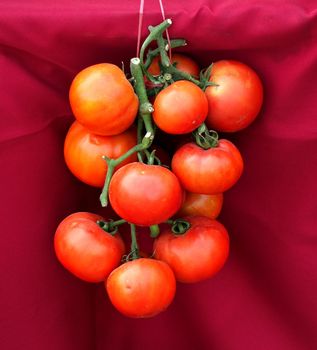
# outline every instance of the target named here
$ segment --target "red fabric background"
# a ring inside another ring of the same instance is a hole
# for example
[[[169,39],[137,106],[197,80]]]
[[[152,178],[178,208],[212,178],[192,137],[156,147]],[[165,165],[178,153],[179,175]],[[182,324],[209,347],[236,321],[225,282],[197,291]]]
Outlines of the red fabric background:
[[[62,153],[63,141],[68,126],[72,120],[67,97],[69,85],[76,72],[88,65],[105,61],[119,64],[135,55],[139,3],[135,0],[107,1],[16,1],[2,0],[0,6],[0,160],[1,169],[0,318],[0,350],[97,350],[150,349],[279,350],[312,350],[317,348],[317,262],[316,207],[317,141],[316,95],[317,67],[317,7],[315,1],[252,1],[218,0],[164,1],[166,13],[174,22],[170,31],[171,37],[186,37],[190,45],[186,50],[204,66],[220,58],[239,59],[255,68],[263,80],[265,87],[265,102],[261,115],[251,127],[230,137],[240,149],[245,159],[245,172],[237,185],[225,194],[224,208],[220,219],[229,230],[232,243],[230,259],[221,273],[213,279],[194,285],[179,285],[175,301],[167,311],[156,318],[145,320],[131,320],[119,315],[109,304],[102,285],[96,286],[79,281],[64,270],[55,259],[53,248],[53,235],[58,222],[72,211],[97,209],[98,192],[77,182],[64,165]],[[158,2],[146,1],[143,34],[146,35],[146,24],[158,24],[161,20]]]

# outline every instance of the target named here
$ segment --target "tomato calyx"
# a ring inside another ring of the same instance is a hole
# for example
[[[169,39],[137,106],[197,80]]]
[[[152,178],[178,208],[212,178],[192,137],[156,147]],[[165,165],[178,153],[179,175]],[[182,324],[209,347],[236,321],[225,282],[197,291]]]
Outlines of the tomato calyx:
[[[197,145],[206,150],[215,147],[217,147],[219,138],[217,132],[213,130],[208,130],[208,129],[205,123],[202,123],[193,133]]]
[[[169,220],[165,222],[172,225],[171,229],[174,235],[176,236],[180,236],[184,234],[190,229],[191,225],[189,222],[183,219],[179,218],[180,219],[170,220]]]
[[[151,152],[147,150],[144,151],[144,152],[147,158],[147,164],[150,165],[161,165],[161,160],[155,155],[156,151],[156,150],[151,151]]]
[[[96,222],[99,227],[106,232],[112,235],[113,237],[118,231],[118,226],[122,225],[122,224],[126,223],[126,220],[122,219],[120,220],[115,221],[111,220],[107,221],[99,220]]]
[[[203,91],[205,91],[207,87],[212,86],[219,86],[219,85],[211,81],[210,80],[212,69],[214,64],[213,63],[210,65],[205,69],[203,69],[200,73],[200,80],[201,84],[200,87],[201,87]]]

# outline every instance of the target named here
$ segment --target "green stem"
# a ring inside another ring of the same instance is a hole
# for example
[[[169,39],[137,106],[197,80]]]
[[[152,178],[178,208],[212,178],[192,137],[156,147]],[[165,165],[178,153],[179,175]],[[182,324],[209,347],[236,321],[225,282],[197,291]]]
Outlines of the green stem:
[[[131,232],[131,254],[132,260],[138,259],[139,257],[139,249],[136,236],[136,226],[134,224],[130,224]]]
[[[168,67],[167,72],[170,73],[175,81],[180,80],[187,80],[195,84],[200,87],[201,87],[201,82],[189,74],[185,72],[178,70],[174,65],[170,65],[172,66]]]
[[[143,133],[142,135],[143,127],[143,120],[141,116],[139,114],[138,118],[137,127],[137,141],[139,145],[142,141]],[[143,162],[142,152],[138,152],[137,154],[139,162]]]
[[[116,234],[118,230],[118,226],[119,226],[123,224],[127,222],[125,221],[127,220],[122,219],[115,221],[111,220],[108,222],[100,220],[97,221],[97,224],[106,232],[111,233],[109,234],[114,235]]]
[[[160,52],[159,48],[157,48],[153,50],[149,50],[147,54],[146,60],[144,64],[144,69],[147,70],[151,64],[153,60]],[[172,50],[173,48],[182,47],[187,45],[186,40],[182,39],[173,39],[171,40],[170,41],[171,46]],[[164,43],[164,47],[166,51],[169,51],[169,46],[167,41],[165,38]]]
[[[112,221],[110,223],[111,226],[119,226],[127,222],[125,221],[127,220],[121,219],[120,220]]]
[[[154,225],[150,226],[150,232],[151,232],[150,234],[151,238],[155,238],[160,234],[160,230],[158,225]]]
[[[161,38],[163,33],[172,23],[171,19],[167,19],[155,27],[149,26],[148,28],[150,32],[150,33],[146,39],[141,47],[140,54],[140,59],[142,64],[144,65],[144,57],[145,51],[152,41],[156,41],[160,36]],[[159,85],[161,84],[160,80],[151,75],[147,70],[148,66],[145,70],[145,68],[143,65],[143,72],[150,81],[155,84]],[[166,47],[166,44],[163,38],[163,48],[165,51]],[[158,52],[160,51],[160,48],[157,48]],[[147,64],[151,64],[148,61]]]
[[[162,33],[159,33],[161,34],[157,36],[157,41],[158,49],[160,54],[161,62],[163,68],[168,69],[171,65],[171,63],[168,55],[165,49],[165,41],[162,35]]]
[[[106,207],[108,203],[108,194],[110,182],[116,166],[118,165],[134,153],[143,151],[150,147],[153,141],[155,132],[152,123],[152,118],[151,114],[154,110],[152,104],[148,101],[141,65],[140,58],[131,58],[130,70],[135,82],[135,91],[139,98],[139,113],[146,129],[146,133],[141,142],[132,148],[120,157],[116,159],[111,159],[105,156],[101,157],[107,162],[108,167],[106,176],[104,184],[100,198],[101,206]]]
[[[151,114],[154,110],[152,104],[149,102],[144,81],[143,73],[141,65],[141,62],[139,58],[132,58],[130,66],[131,73],[134,78],[135,82],[135,91],[139,98],[139,113],[142,118],[145,126],[146,132],[152,134],[154,139],[154,129],[152,123],[152,119]]]
[[[145,51],[149,45],[152,41],[157,40],[157,37],[163,33],[172,23],[172,21],[171,19],[167,19],[155,27],[149,26],[148,30],[149,28],[150,33],[143,43],[140,50],[140,59],[143,65],[144,61],[144,57]]]
[[[138,144],[132,148],[120,157],[116,159],[109,159],[109,158],[105,156],[101,157],[107,162],[108,167],[105,181],[100,198],[101,206],[106,207],[108,203],[108,194],[110,182],[116,166],[118,165],[134,153],[142,151],[148,148],[151,144],[153,140],[152,134],[148,133],[147,133],[142,140],[141,144]]]
[[[193,77],[189,74],[185,72],[179,70],[173,65],[171,63],[167,53],[165,49],[165,42],[163,37],[161,33],[157,38],[157,42],[160,55],[161,59],[161,63],[164,71],[164,73],[168,73],[172,75],[172,79],[175,80],[187,80],[192,82],[200,87],[201,86],[201,82]]]

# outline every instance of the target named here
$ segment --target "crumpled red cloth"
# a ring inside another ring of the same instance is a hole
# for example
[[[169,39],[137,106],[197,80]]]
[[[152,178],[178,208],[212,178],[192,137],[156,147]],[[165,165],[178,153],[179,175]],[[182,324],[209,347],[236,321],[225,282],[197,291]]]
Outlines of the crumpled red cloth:
[[[254,68],[262,78],[265,88],[265,101],[261,114],[251,127],[233,135],[227,135],[240,149],[245,161],[245,172],[237,185],[225,194],[224,209],[219,220],[228,228],[231,239],[231,255],[223,270],[213,279],[193,285],[179,285],[175,301],[166,312],[152,319],[136,320],[123,317],[110,305],[103,286],[84,283],[66,272],[54,257],[53,238],[57,224],[70,212],[87,210],[98,211],[98,191],[80,183],[68,171],[63,160],[63,139],[72,119],[68,101],[68,88],[73,77],[82,68],[98,62],[128,63],[136,49],[139,2],[135,0],[107,1],[2,0],[0,4],[0,188],[1,198],[0,281],[0,350],[119,350],[160,349],[205,350],[317,350],[317,233],[316,229],[317,119],[317,5],[315,1],[299,0],[254,1],[216,0],[164,1],[166,16],[173,19],[170,37],[185,37],[189,41],[186,49],[203,67],[221,58],[241,60]],[[157,24],[162,20],[158,2],[146,1],[143,32],[145,38],[147,24]]]

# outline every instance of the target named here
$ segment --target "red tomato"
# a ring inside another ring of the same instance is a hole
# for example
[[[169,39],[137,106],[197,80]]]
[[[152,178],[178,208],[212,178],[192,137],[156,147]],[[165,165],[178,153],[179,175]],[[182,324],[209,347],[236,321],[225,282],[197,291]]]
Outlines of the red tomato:
[[[217,221],[204,217],[195,216],[191,217],[185,217],[185,220],[189,222],[191,226],[188,231],[181,235],[174,235],[170,228],[166,228],[154,242],[154,254],[155,258],[166,262],[173,270],[177,280],[186,283],[192,283],[207,279],[217,273],[223,266],[227,259],[229,252],[229,237],[227,231],[223,225]]]
[[[187,216],[204,216],[213,219],[217,218],[220,213],[222,207],[223,201],[223,193],[211,195],[186,192],[185,196],[185,200],[182,206],[177,215],[182,217]]]
[[[101,216],[85,212],[77,212],[66,217],[59,225],[55,233],[54,242],[55,251],[58,259],[64,267],[76,276],[88,282],[99,282],[105,280],[112,270],[120,264],[121,258],[124,253],[124,244],[117,232],[114,236],[101,229],[96,222],[99,220],[105,220]]]
[[[243,161],[239,150],[229,141],[224,139],[220,139],[217,146],[206,150],[198,146],[194,143],[188,143],[179,148],[175,153],[172,159],[172,170],[178,178],[185,189],[190,192],[205,194],[214,194],[223,193],[235,184],[240,177],[243,171]]]
[[[86,68],[77,74],[71,85],[69,95],[72,110],[76,118],[79,122],[93,133],[101,135],[113,135],[120,134],[131,126],[136,116],[138,109],[138,99],[131,85],[120,68],[112,64],[106,63],[101,63]]]
[[[182,134],[191,132],[205,121],[208,111],[208,104],[206,96],[203,91],[192,82],[181,80],[173,83],[158,94],[155,99],[153,117],[155,124],[162,130],[171,134]]]
[[[112,136],[104,136],[93,134],[76,121],[75,121],[69,130],[64,143],[64,156],[66,164],[72,173],[80,180],[89,185],[97,187],[103,187],[107,169],[107,162],[101,158],[104,155],[110,158],[117,158],[124,154],[131,148],[135,146],[137,142],[137,138],[135,130],[131,129],[126,131],[121,134]],[[137,157],[136,154],[133,154],[115,168],[117,169],[130,162],[136,161]]]
[[[166,309],[170,304],[174,297],[176,289],[176,284],[175,277],[172,270],[166,263],[157,260],[145,258],[141,258],[125,263],[113,271],[108,278],[106,282],[106,289],[110,299],[115,308],[123,314],[130,317],[139,318],[152,317]]]
[[[195,77],[199,77],[200,71],[200,69],[197,63],[191,58],[182,54],[174,53],[173,55],[172,53],[171,63],[176,63],[176,68],[191,75]],[[156,56],[153,60],[148,70],[151,75],[160,75],[160,68],[159,64],[160,58],[159,56]]]
[[[167,220],[177,212],[182,204],[183,196],[183,191],[176,176],[171,171],[164,167],[155,165],[149,165],[135,162],[126,165],[118,170],[113,176],[110,183],[109,192],[109,198],[112,207],[119,216],[131,223],[143,226],[149,226],[160,223]]]
[[[261,80],[255,72],[248,66],[242,63],[235,61],[227,61],[223,60],[215,63],[212,67],[210,80],[218,85],[216,86],[211,86],[206,89],[205,93],[207,97],[209,105],[209,113],[206,122],[209,128],[215,129],[220,131],[229,132],[237,131],[245,128],[254,121],[261,108],[263,100],[263,88]]]

